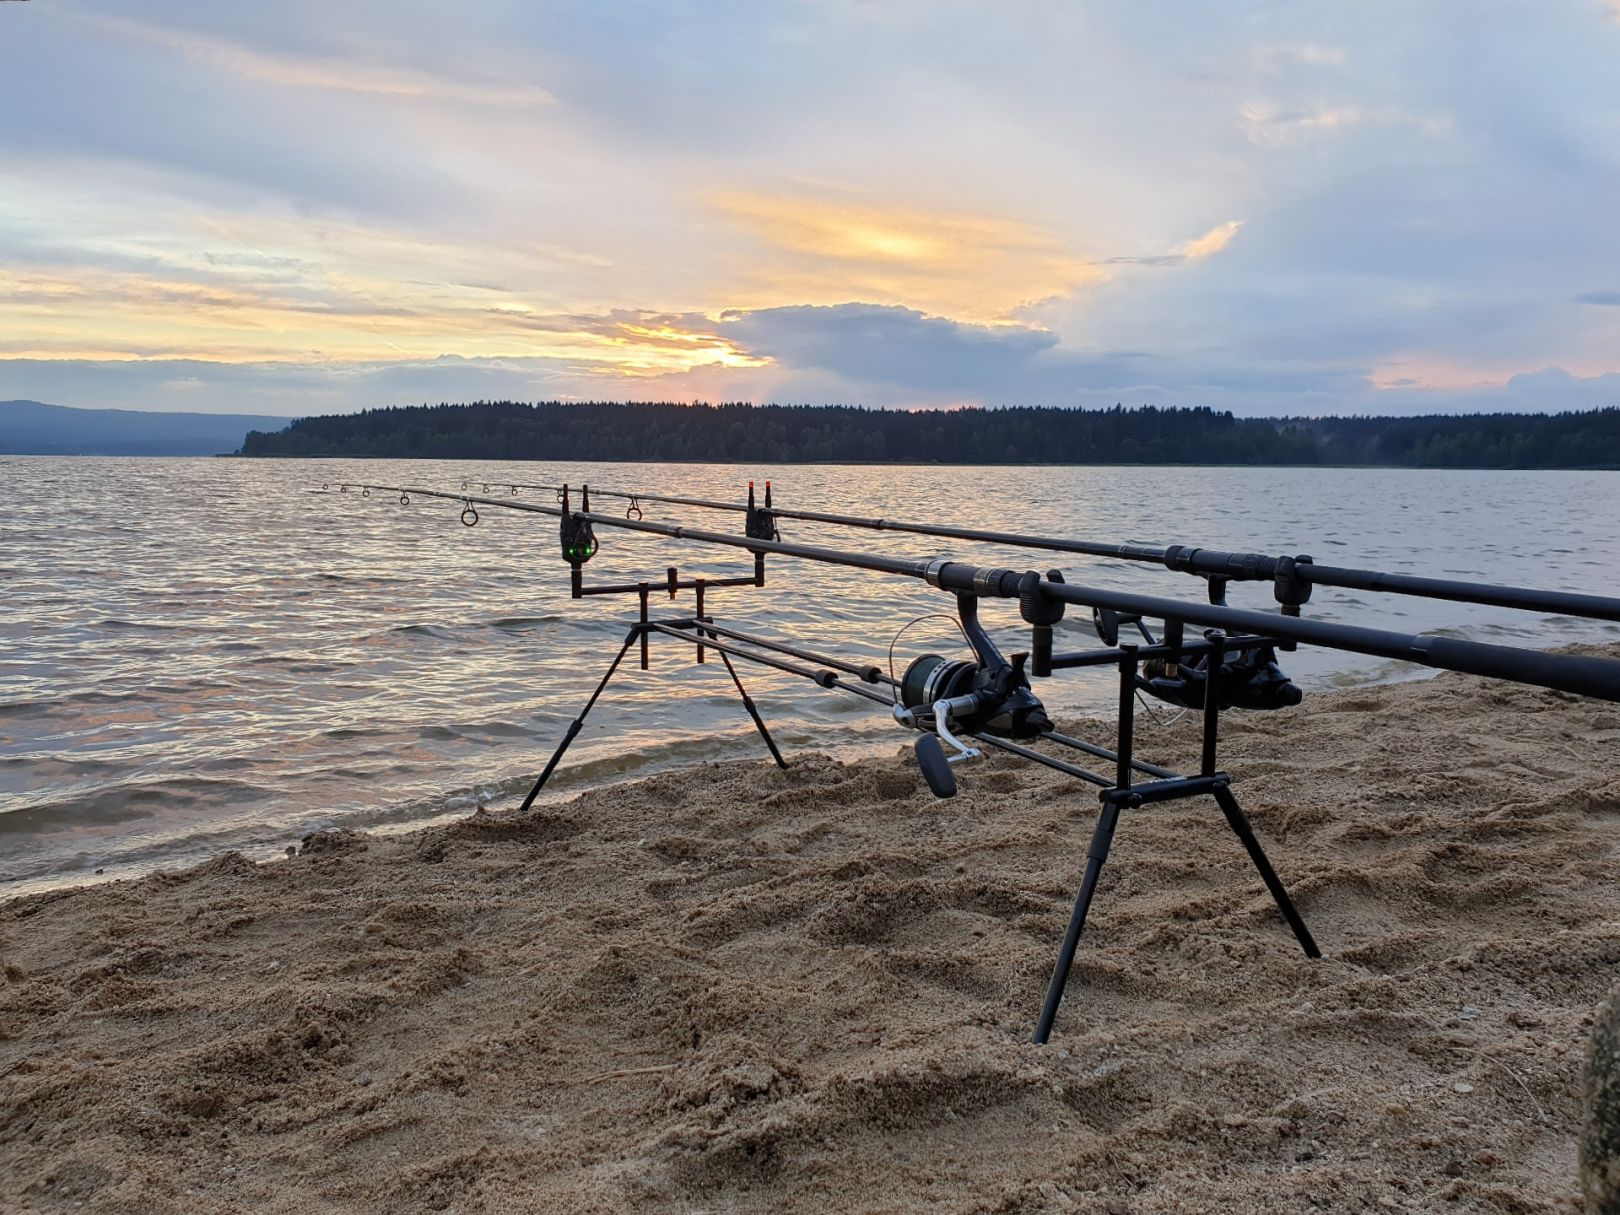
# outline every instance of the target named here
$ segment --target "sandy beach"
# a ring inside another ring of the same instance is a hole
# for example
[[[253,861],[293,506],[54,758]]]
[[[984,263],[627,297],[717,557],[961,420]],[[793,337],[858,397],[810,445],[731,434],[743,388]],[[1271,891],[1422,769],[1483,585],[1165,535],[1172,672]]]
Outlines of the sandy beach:
[[[1300,710],[1230,717],[1222,765],[1327,956],[1304,959],[1212,801],[1147,807],[1124,818],[1050,1047],[1031,1046],[1030,1033],[1080,874],[1097,803],[1087,786],[997,759],[964,771],[960,798],[937,803],[899,755],[847,764],[801,752],[785,772],[754,761],[707,767],[593,792],[524,817],[496,812],[408,836],[314,836],[294,859],[258,865],[234,853],[186,872],[27,897],[0,906],[0,1212],[94,1212],[1028,1212],[1577,1211],[1581,1063],[1594,1014],[1620,967],[1620,708],[1560,694],[1451,676],[1311,697]],[[1186,764],[1197,751],[1192,714],[1173,725],[1141,724],[1141,753]]]

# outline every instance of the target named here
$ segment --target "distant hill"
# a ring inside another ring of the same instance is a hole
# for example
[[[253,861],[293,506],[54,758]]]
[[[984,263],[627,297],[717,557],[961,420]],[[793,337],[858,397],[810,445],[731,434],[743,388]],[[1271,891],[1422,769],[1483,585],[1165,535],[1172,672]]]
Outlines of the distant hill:
[[[1398,417],[1244,418],[1206,408],[1079,409],[1050,407],[893,411],[840,406],[478,402],[464,405],[416,406],[301,419],[273,434],[249,433],[241,453],[253,456],[346,456],[593,461],[848,462],[979,464],[1359,465],[1446,468],[1620,468],[1620,408],[1551,414],[1489,414]]]
[[[0,455],[118,455],[169,456],[234,454],[250,431],[280,430],[293,419],[263,415],[151,412],[129,410],[72,408],[25,400],[0,401]]]

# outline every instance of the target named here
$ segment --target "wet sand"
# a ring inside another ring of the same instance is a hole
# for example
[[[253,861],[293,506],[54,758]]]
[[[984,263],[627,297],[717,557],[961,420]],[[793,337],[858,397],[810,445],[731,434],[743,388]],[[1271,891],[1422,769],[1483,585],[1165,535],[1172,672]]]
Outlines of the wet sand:
[[[722,764],[597,791],[527,816],[493,813],[405,837],[316,837],[291,861],[259,865],[232,854],[190,871],[24,898],[0,906],[0,1212],[858,1212],[1579,1211],[1580,1066],[1593,1015],[1620,968],[1620,707],[1453,676],[1314,697],[1286,714],[1231,716],[1222,765],[1327,956],[1304,958],[1211,800],[1147,807],[1124,817],[1050,1047],[1028,1041],[1082,867],[1097,803],[1089,787],[1001,759],[964,770],[958,799],[936,803],[901,758]],[[1173,725],[1141,725],[1141,754],[1188,764],[1197,751],[1195,714]]]

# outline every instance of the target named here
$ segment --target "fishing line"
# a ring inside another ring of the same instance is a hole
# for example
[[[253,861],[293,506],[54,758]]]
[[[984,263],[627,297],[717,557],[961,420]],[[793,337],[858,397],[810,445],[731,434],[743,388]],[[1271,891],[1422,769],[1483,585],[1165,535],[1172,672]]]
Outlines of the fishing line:
[[[894,703],[898,705],[900,701],[900,685],[894,674],[894,651],[900,637],[915,624],[927,619],[943,619],[949,621],[961,634],[964,643],[972,653],[972,643],[961,623],[957,618],[944,613],[935,612],[920,615],[903,625],[895,634],[888,647],[888,670],[894,693]]]

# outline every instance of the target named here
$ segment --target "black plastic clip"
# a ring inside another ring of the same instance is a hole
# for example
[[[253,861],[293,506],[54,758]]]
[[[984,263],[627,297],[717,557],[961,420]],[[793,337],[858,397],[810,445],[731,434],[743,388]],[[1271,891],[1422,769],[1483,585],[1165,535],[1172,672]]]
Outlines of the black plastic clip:
[[[1278,557],[1273,583],[1274,598],[1281,606],[1282,614],[1295,617],[1300,616],[1300,607],[1309,601],[1313,585],[1299,574],[1298,566],[1314,564],[1311,556],[1302,554],[1294,557]]]
[[[1053,626],[1064,618],[1066,605],[1064,601],[1049,597],[1040,591],[1041,576],[1033,571],[1029,571],[1020,578],[1018,586],[1020,615],[1026,623],[1039,626]],[[1064,581],[1061,571],[1051,569],[1046,576],[1047,581],[1060,583]]]
[[[630,495],[629,502],[625,512],[625,518],[640,521],[643,517],[643,512],[635,495]]]

